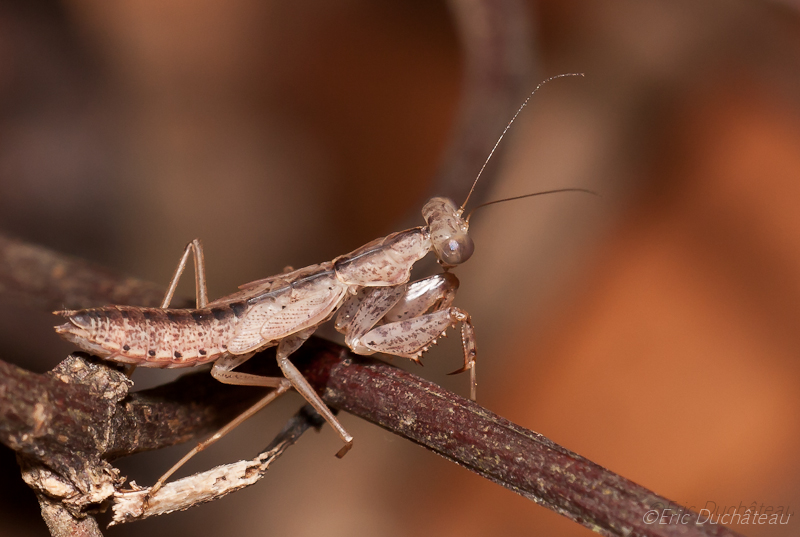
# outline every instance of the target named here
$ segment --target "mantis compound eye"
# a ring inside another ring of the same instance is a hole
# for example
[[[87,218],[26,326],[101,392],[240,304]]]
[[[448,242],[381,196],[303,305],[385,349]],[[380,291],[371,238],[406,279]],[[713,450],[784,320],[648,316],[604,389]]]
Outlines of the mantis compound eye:
[[[465,233],[452,236],[445,241],[437,252],[439,258],[444,264],[451,265],[458,265],[468,260],[474,252],[474,244],[471,238]]]
[[[474,244],[468,234],[468,223],[461,216],[461,211],[451,200],[444,198],[432,198],[424,207],[422,212],[430,231],[430,240],[437,257],[442,264],[452,266],[461,264],[470,258],[474,250]]]

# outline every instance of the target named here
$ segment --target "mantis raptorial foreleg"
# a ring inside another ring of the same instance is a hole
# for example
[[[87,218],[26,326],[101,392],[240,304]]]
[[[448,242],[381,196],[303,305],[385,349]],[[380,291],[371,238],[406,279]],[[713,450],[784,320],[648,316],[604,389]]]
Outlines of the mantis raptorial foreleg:
[[[464,351],[464,366],[456,372],[470,370],[471,384],[470,396],[473,401],[476,397],[476,384],[475,365],[476,347],[474,333],[469,314],[458,308],[450,307],[459,283],[457,278],[449,273],[443,273],[403,286],[391,288],[372,288],[351,299],[351,303],[343,307],[342,319],[337,319],[337,329],[347,334],[346,342],[356,353],[365,354],[380,352],[419,361],[420,356],[445,333],[448,328],[462,322],[462,343]],[[375,327],[379,321],[385,321],[382,325]]]
[[[365,349],[359,340],[380,321],[401,299],[407,293],[407,285],[399,285],[392,287],[382,287],[370,289],[354,298],[358,304],[351,304],[352,313],[343,318],[342,323],[338,323],[336,329],[346,334],[345,344],[359,354],[364,354]]]

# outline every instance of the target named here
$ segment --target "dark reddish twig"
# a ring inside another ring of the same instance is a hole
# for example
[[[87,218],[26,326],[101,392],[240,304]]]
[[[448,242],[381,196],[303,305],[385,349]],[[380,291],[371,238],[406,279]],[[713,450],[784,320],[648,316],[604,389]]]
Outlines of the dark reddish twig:
[[[478,405],[414,375],[377,360],[358,357],[337,345],[316,339],[302,348],[296,361],[303,374],[322,395],[326,403],[376,424],[417,443],[470,470],[604,535],[681,536],[734,536],[738,534],[720,525],[696,525],[698,514],[687,510],[682,511],[680,523],[665,524],[647,523],[644,516],[667,507],[680,510],[680,506],[562,447],[543,436],[513,423]]]

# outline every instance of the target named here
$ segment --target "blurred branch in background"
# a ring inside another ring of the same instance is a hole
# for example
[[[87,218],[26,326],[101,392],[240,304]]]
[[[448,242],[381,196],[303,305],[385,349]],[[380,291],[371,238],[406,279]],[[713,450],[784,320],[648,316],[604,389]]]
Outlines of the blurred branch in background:
[[[63,255],[55,255],[45,248],[0,234],[0,294],[5,294],[18,301],[27,303],[43,309],[54,310],[62,308],[66,305],[75,309],[83,309],[112,303],[145,306],[158,306],[163,299],[164,289],[156,285],[131,278],[121,280],[110,272],[96,265],[80,259]],[[186,303],[176,307],[188,307]]]
[[[314,338],[298,351],[293,360],[328,405],[351,413],[421,445],[470,470],[602,534],[618,536],[641,535],[663,536],[738,535],[722,526],[698,524],[698,513],[682,511],[681,523],[654,524],[645,515],[675,504],[601,467],[539,435],[514,424],[477,405],[416,376],[380,361],[356,356],[341,346]],[[92,510],[108,500],[124,480],[107,461],[146,450],[155,449],[183,442],[236,416],[259,395],[258,390],[222,385],[205,373],[191,374],[155,389],[127,395],[131,382],[114,367],[75,356],[63,361],[52,373],[37,375],[0,361],[0,440],[19,454],[25,480],[37,490],[44,515],[51,528],[70,526],[68,512],[75,532],[89,524],[96,536],[96,527],[86,521]],[[92,265],[71,262],[72,273],[52,273],[60,286],[103,276],[110,285],[114,277]],[[38,248],[36,260],[43,266],[61,266],[67,261],[60,255]],[[120,277],[103,291],[111,297],[126,289],[148,286]],[[258,360],[249,371],[274,377],[280,373],[274,360]],[[26,246],[16,242],[0,241],[0,250]],[[92,296],[82,300],[103,300],[102,294],[91,288]],[[54,498],[62,501],[61,510],[54,503]],[[51,288],[46,280],[41,289]]]
[[[465,62],[463,92],[459,114],[453,127],[449,145],[427,197],[446,195],[459,203],[466,198],[471,182],[487,157],[490,149],[515,111],[537,83],[539,60],[536,56],[534,33],[527,4],[521,0],[505,0],[498,2],[482,0],[449,0],[448,4],[453,16],[460,39]],[[473,199],[473,205],[479,204],[489,190],[495,172],[490,169],[477,186]]]

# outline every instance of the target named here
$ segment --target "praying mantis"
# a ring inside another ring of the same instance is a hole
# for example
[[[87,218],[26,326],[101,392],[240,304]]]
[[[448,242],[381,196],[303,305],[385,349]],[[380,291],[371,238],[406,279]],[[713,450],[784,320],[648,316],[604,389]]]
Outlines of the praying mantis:
[[[106,360],[145,367],[181,368],[213,363],[211,375],[222,383],[273,388],[269,393],[226,426],[191,451],[158,480],[149,493],[154,494],[172,474],[190,458],[213,443],[289,389],[294,387],[336,431],[344,445],[336,454],[342,458],[352,447],[353,439],[289,358],[322,324],[334,318],[335,328],[345,336],[345,344],[357,355],[380,353],[417,360],[450,328],[460,324],[464,364],[457,372],[470,372],[470,398],[475,400],[477,387],[475,331],[469,313],[452,305],[460,282],[450,270],[470,259],[475,247],[469,235],[469,216],[463,215],[473,189],[502,138],[534,93],[546,82],[568,74],[552,77],[539,84],[518,110],[492,149],[464,202],[459,206],[447,198],[433,197],[421,210],[426,224],[381,237],[335,259],[244,284],[237,292],[209,302],[202,244],[197,238],[186,246],[160,308],[114,305],[97,308],[54,312],[67,320],[55,328],[57,333],[80,348]],[[277,361],[284,377],[264,377],[234,370],[264,348],[277,346]],[[172,309],[168,306],[191,255],[194,260],[196,299],[195,309]],[[432,252],[444,272],[410,283],[412,266]],[[577,187],[529,194],[512,199],[566,191],[588,191]]]

